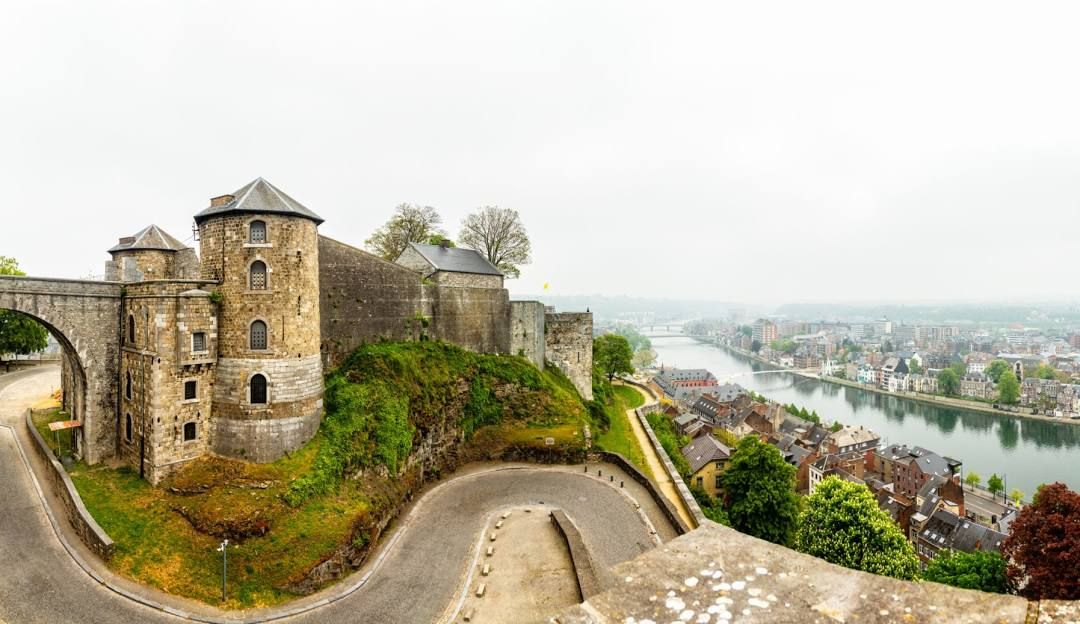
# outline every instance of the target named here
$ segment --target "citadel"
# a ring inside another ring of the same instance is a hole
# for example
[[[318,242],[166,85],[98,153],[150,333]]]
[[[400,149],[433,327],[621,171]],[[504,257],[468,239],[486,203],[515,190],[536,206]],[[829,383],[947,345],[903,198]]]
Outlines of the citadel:
[[[154,484],[187,462],[207,454],[258,462],[271,462],[304,445],[317,432],[323,415],[323,375],[364,341],[440,339],[478,352],[521,355],[540,367],[550,364],[560,367],[586,400],[591,398],[592,318],[590,313],[558,313],[536,301],[510,301],[501,273],[477,251],[412,243],[395,263],[319,234],[320,216],[260,177],[230,194],[216,196],[195,218],[199,252],[152,225],[110,247],[104,282],[23,278],[0,278],[0,307],[27,313],[46,324],[64,347],[62,361],[63,405],[78,422],[76,454],[92,464],[116,456]]]

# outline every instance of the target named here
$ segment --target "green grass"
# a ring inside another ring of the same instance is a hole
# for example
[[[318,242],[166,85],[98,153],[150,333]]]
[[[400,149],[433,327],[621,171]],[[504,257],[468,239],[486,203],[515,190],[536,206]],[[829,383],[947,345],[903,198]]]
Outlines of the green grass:
[[[89,511],[117,544],[110,566],[115,572],[173,594],[232,609],[272,606],[296,597],[287,590],[305,577],[306,572],[347,543],[364,549],[374,541],[376,525],[421,483],[419,468],[405,469],[420,432],[453,424],[466,434],[461,458],[497,456],[500,450],[541,449],[570,458],[584,449],[583,427],[589,415],[569,380],[556,369],[540,371],[520,357],[481,355],[436,342],[382,343],[362,346],[326,379],[326,412],[320,432],[302,449],[276,462],[260,465],[209,457],[192,462],[155,488],[129,467],[74,467],[70,474]],[[220,602],[221,538],[232,534],[229,554],[229,600]],[[34,424],[48,434],[46,415]],[[346,478],[363,470],[363,479]]]
[[[57,440],[59,440],[59,448],[63,449],[65,455],[71,455],[72,429],[67,429],[57,432],[50,431],[48,427],[49,423],[70,420],[70,416],[59,408],[40,411],[35,411],[31,418],[35,428],[45,441],[55,457],[57,450]]]
[[[595,442],[597,447],[610,452],[618,453],[626,458],[649,478],[655,481],[655,476],[649,467],[642,449],[632,429],[627,410],[636,408],[643,404],[644,400],[640,393],[634,388],[625,386],[613,386],[612,400],[604,405],[610,424],[609,429],[596,437]]]

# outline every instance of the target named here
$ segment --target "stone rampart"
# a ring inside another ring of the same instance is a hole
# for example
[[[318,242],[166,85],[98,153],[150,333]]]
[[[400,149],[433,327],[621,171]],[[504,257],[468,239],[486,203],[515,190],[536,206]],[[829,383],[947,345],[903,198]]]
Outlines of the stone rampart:
[[[595,461],[602,461],[616,465],[635,481],[641,485],[647,490],[666,518],[680,535],[687,533],[691,530],[679,514],[673,503],[659,490],[655,482],[650,479],[628,460],[620,454],[608,451],[596,450],[590,452],[590,456],[595,456]]]
[[[566,543],[574,569],[581,598],[587,600],[601,593],[611,585],[610,579],[603,567],[596,564],[584,541],[578,528],[562,509],[555,509],[548,514],[553,524]]]
[[[96,522],[83,503],[73,483],[64,468],[57,460],[33,424],[32,410],[27,410],[25,421],[28,432],[34,440],[33,449],[46,465],[46,471],[53,486],[53,490],[62,500],[70,523],[84,544],[105,561],[109,561],[115,552],[115,543]]]
[[[511,341],[510,350],[512,354],[524,356],[540,369],[545,367],[545,337],[544,333],[545,307],[543,303],[538,301],[511,301]]]
[[[546,312],[544,321],[545,341],[545,361],[559,368],[571,381],[585,400],[592,400],[592,357],[593,321],[591,313],[566,313]]]

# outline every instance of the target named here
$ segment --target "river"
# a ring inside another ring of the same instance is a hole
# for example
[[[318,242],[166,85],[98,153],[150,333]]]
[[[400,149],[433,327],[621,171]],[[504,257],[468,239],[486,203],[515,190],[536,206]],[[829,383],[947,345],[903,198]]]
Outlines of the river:
[[[888,444],[897,443],[920,446],[962,461],[965,473],[975,470],[985,481],[994,472],[1007,479],[1007,492],[1018,487],[1028,500],[1039,484],[1060,481],[1074,490],[1080,490],[1080,426],[941,407],[784,373],[760,375],[746,375],[752,371],[766,370],[770,367],[715,346],[703,344],[691,338],[651,338],[659,362],[669,367],[708,369],[722,381],[732,381],[776,401],[795,404],[817,413],[825,424],[837,420],[848,425],[863,425],[873,430]]]

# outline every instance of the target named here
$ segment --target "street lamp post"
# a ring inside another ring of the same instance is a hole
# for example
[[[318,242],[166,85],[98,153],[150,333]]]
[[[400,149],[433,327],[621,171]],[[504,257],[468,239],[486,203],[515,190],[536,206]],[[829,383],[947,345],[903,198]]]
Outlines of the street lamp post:
[[[222,553],[223,558],[222,561],[222,602],[225,602],[227,596],[226,591],[227,569],[227,547],[229,543],[229,539],[225,539],[220,545],[217,550]]]

